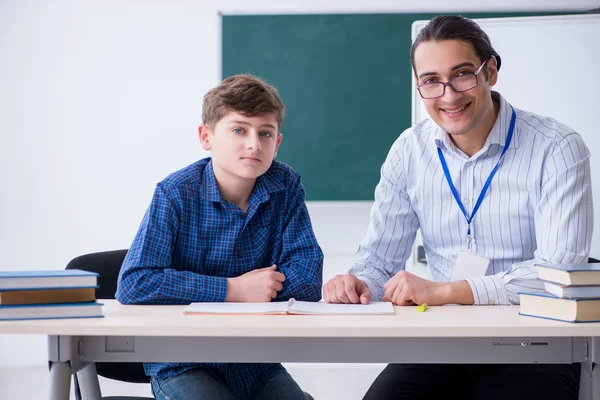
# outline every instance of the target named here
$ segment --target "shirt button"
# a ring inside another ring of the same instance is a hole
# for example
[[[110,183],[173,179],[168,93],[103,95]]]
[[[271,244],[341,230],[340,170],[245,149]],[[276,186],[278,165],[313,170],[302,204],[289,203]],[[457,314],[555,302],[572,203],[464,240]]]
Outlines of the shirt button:
[[[495,304],[493,300],[489,299],[491,300],[488,300],[488,304],[490,305],[494,305]]]
[[[465,199],[464,201],[464,205],[468,205],[467,206],[470,204],[470,200],[469,199]]]

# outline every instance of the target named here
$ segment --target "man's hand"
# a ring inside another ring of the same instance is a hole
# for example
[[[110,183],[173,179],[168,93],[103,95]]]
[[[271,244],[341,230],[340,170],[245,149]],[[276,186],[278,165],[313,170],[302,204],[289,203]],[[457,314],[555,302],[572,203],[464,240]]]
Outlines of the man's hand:
[[[419,305],[425,303],[429,305],[440,305],[452,303],[457,304],[473,304],[474,300],[469,284],[464,280],[453,282],[435,282],[424,279],[403,270],[399,272],[392,278],[384,284],[384,294],[383,301],[390,301],[394,304],[401,306],[412,305]]]
[[[368,304],[371,298],[371,293],[366,284],[354,275],[350,274],[345,274],[343,275],[338,275],[326,283],[323,289],[323,295],[324,299],[327,303]]]
[[[256,269],[234,278],[228,278],[228,288],[225,301],[230,302],[269,302],[277,296],[278,292],[282,290],[285,279],[284,274],[276,271],[277,268],[276,264],[266,268]]]

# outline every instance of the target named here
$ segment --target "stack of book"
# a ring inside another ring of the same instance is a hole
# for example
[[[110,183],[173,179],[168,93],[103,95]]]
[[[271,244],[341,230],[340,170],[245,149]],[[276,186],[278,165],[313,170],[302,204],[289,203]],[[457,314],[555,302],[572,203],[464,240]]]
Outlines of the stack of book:
[[[102,304],[95,301],[95,293],[98,274],[81,270],[50,270],[46,271],[0,271],[0,320],[45,319],[68,318],[81,318],[102,317]]]
[[[536,266],[539,277],[544,283],[546,293],[519,293],[520,301],[520,314],[528,316],[571,322],[600,322],[600,264],[596,263],[586,264],[540,264]]]

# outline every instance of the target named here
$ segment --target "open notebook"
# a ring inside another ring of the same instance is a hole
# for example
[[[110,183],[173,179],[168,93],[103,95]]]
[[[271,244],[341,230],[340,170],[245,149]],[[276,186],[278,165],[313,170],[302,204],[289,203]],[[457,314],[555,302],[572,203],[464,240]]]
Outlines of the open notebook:
[[[305,314],[328,315],[382,315],[395,313],[392,303],[388,302],[374,302],[366,305],[358,304],[330,304],[322,302],[312,302],[298,301],[291,299],[286,302],[252,303],[240,303],[226,302],[212,303],[204,302],[192,303],[181,312],[186,315],[205,314]]]

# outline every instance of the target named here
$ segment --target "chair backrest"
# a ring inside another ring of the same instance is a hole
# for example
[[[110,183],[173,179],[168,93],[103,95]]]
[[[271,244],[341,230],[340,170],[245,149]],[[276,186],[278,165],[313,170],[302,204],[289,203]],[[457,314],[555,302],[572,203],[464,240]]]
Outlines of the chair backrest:
[[[73,259],[67,264],[66,269],[79,269],[99,273],[98,282],[99,287],[96,291],[96,297],[100,299],[114,299],[117,286],[118,275],[123,262],[128,250],[118,250],[94,253],[82,255]]]
[[[75,258],[67,264],[66,269],[78,269],[99,273],[98,282],[99,287],[96,291],[96,298],[101,299],[114,299],[117,286],[119,272],[128,250],[126,249],[86,254]],[[143,367],[143,363],[116,363],[104,362],[96,364],[98,374],[107,378],[134,383],[146,383],[150,382],[150,378],[145,374]]]

